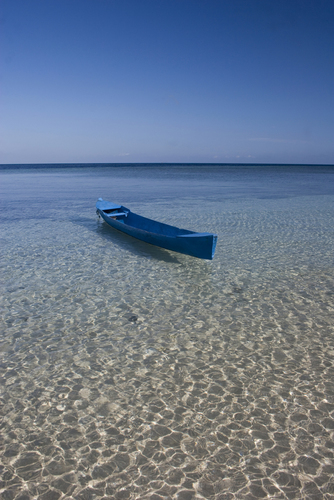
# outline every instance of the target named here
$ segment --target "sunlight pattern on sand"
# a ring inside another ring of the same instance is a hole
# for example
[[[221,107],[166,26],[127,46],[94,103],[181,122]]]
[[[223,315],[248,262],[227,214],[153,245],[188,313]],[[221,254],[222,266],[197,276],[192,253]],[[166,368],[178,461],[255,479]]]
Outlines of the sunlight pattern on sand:
[[[55,500],[62,498],[84,499],[107,498],[151,499],[332,498],[334,491],[334,341],[333,196],[309,196],[288,199],[209,200],[204,206],[192,198],[156,203],[134,200],[133,209],[146,216],[191,229],[216,232],[219,236],[215,259],[209,262],[155,248],[114,231],[96,218],[94,207],[82,207],[78,217],[75,205],[64,207],[52,205],[52,217],[25,217],[15,222],[3,220],[1,272],[4,284],[1,311],[2,333],[0,348],[2,432],[2,460],[0,490],[3,498]]]

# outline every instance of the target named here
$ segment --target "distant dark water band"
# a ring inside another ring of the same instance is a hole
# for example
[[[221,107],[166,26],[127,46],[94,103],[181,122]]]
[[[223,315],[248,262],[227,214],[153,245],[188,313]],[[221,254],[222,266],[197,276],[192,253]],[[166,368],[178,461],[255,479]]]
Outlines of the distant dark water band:
[[[0,170],[35,169],[55,169],[78,168],[89,168],[140,167],[191,167],[200,168],[204,167],[217,168],[255,168],[257,169],[262,168],[266,169],[271,168],[302,170],[311,170],[318,169],[315,171],[319,172],[319,168],[326,172],[334,172],[334,164],[278,164],[274,163],[270,164],[262,163],[44,163],[38,163],[36,164],[0,164]]]

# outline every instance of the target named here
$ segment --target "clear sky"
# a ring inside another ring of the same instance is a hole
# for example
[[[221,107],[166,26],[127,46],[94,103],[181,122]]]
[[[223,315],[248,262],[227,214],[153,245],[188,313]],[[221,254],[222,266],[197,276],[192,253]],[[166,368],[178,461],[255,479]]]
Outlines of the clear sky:
[[[1,89],[0,112],[0,163],[116,162],[319,163],[334,163],[334,0],[0,0],[0,81]]]

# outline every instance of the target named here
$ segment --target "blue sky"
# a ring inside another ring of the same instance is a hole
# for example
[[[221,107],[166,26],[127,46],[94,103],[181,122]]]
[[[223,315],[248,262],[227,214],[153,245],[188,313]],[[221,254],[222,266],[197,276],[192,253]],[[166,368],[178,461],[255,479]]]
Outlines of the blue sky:
[[[0,87],[0,163],[117,162],[317,163],[334,163],[334,0],[58,0],[0,0]]]

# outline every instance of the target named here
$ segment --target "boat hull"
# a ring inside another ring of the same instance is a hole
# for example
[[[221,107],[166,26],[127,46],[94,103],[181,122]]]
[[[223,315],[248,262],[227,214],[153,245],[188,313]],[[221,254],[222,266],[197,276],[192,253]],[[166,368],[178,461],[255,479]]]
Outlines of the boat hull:
[[[135,238],[150,244],[173,251],[199,258],[212,260],[215,251],[217,240],[217,235],[209,233],[198,233],[182,229],[162,223],[143,217],[132,212],[124,206],[116,205],[117,209],[104,209],[106,201],[102,206],[102,200],[97,202],[96,206],[97,212],[104,220],[107,224],[116,229]]]

